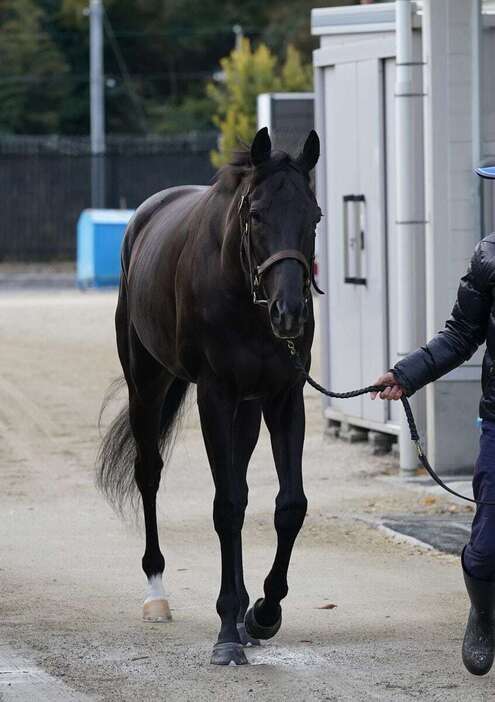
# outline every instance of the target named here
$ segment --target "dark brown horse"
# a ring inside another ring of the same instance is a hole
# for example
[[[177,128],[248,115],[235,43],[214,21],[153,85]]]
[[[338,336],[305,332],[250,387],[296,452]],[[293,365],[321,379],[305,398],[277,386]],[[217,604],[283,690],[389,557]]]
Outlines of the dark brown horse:
[[[156,517],[156,496],[163,464],[163,451],[170,446],[176,421],[188,386],[195,382],[202,430],[215,486],[213,517],[221,548],[221,583],[217,606],[222,626],[210,662],[223,665],[248,663],[242,646],[274,635],[281,625],[281,601],[288,592],[287,573],[293,545],[306,515],[307,501],[303,490],[302,458],[305,424],[302,378],[291,361],[286,342],[292,339],[302,360],[309,369],[314,322],[310,291],[316,224],[321,214],[311,188],[309,174],[319,158],[319,139],[312,130],[298,159],[273,150],[266,128],[258,132],[250,149],[220,171],[211,187],[188,186],[172,188],[156,194],[141,205],[128,225],[122,251],[122,272],[116,322],[118,352],[129,391],[129,403],[107,432],[100,453],[98,483],[112,502],[120,505],[137,493],[143,501],[147,546],[141,563],[149,582],[149,595],[144,604],[144,619],[159,622],[171,617],[161,581],[165,564],[159,545]],[[258,439],[262,415],[269,430],[280,487],[275,504],[275,526],[278,542],[274,563],[264,583],[264,596],[248,611],[249,599],[243,580],[241,535],[248,494],[246,477],[249,460]]]

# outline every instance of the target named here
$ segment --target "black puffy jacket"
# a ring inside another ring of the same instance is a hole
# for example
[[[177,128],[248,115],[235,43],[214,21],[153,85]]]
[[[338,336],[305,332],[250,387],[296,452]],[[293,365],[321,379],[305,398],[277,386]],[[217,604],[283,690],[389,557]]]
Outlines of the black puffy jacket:
[[[393,372],[397,380],[409,395],[452,370],[470,358],[481,344],[486,340],[487,346],[483,361],[482,372],[482,390],[483,394],[480,405],[480,416],[485,419],[495,420],[495,369],[493,359],[495,359],[495,232],[483,239],[476,247],[467,272],[460,281],[457,298],[450,318],[446,323],[445,328],[423,347],[409,354],[395,365]]]

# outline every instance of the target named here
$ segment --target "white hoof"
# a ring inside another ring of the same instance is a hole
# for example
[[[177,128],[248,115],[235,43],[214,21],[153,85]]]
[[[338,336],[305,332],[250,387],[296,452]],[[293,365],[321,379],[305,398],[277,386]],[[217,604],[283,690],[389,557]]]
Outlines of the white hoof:
[[[143,610],[143,619],[145,622],[164,623],[172,620],[172,616],[170,610],[168,602],[166,599],[152,599],[144,603]]]

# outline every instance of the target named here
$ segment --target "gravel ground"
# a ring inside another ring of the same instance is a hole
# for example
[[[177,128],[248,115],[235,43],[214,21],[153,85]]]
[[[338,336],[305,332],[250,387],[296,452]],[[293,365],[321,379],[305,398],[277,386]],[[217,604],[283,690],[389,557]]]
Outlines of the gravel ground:
[[[65,262],[42,264],[8,263],[0,262],[0,292],[24,289],[27,290],[68,289],[76,287],[76,271],[74,263],[69,262]]]
[[[219,553],[211,519],[212,483],[199,430],[194,397],[160,493],[160,534],[167,564],[166,583],[174,618],[169,625],[144,624],[140,619],[145,580],[139,565],[143,548],[143,526],[117,518],[94,488],[93,468],[98,439],[96,420],[104,389],[119,372],[113,337],[114,292],[4,292],[0,297],[2,337],[0,376],[0,470],[2,474],[0,548],[0,660],[20,661],[58,683],[56,698],[115,701],[288,700],[481,700],[493,700],[493,680],[472,678],[462,667],[459,653],[467,607],[458,559],[394,539],[371,525],[384,514],[446,514],[452,504],[421,489],[408,490],[394,477],[395,459],[371,457],[369,448],[324,438],[319,399],[311,391],[307,397],[307,437],[305,449],[305,482],[310,511],[293,556],[282,629],[274,640],[247,653],[253,666],[218,668],[208,663],[218,624],[214,605],[219,584]],[[274,554],[273,503],[277,485],[267,437],[264,431],[250,467],[250,501],[244,533],[246,580],[252,598],[258,597]],[[21,677],[0,667],[0,700],[50,700],[35,682],[24,686]]]

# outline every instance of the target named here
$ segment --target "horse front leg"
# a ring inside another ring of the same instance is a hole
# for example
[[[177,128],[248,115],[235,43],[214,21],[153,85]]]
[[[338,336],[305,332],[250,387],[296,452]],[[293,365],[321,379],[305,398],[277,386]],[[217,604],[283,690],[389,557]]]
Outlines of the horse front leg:
[[[217,604],[217,611],[221,620],[221,627],[211,658],[211,663],[221,665],[244,664],[248,662],[243,650],[243,627],[238,627],[239,613],[246,610],[249,600],[244,585],[242,570],[241,535],[248,494],[246,475],[249,459],[258,437],[261,415],[261,406],[239,403],[231,389],[210,375],[198,381],[198,404],[203,435],[215,486],[215,493],[213,513],[214,526],[219,538],[221,554],[221,584]]]
[[[239,479],[245,481],[250,458],[258,440],[261,421],[261,406],[258,400],[249,400],[239,404],[236,414],[234,428],[234,461],[236,462]],[[247,634],[244,621],[246,612],[249,606],[249,596],[244,583],[242,548],[242,537],[240,532],[234,547],[235,575],[236,587],[240,605],[237,617],[237,627],[241,643],[245,645],[259,645],[259,640],[252,638]]]
[[[273,453],[279,482],[279,490],[276,500],[274,524],[277,534],[277,549],[272,567],[264,583],[264,598],[259,599],[246,614],[245,623],[247,633],[254,638],[267,639],[275,635],[280,628],[282,616],[280,602],[288,594],[287,574],[294,542],[302,526],[307,511],[307,500],[303,490],[302,467],[302,455],[305,427],[305,418],[302,383],[282,394],[265,402],[263,406],[263,414],[270,433]]]

